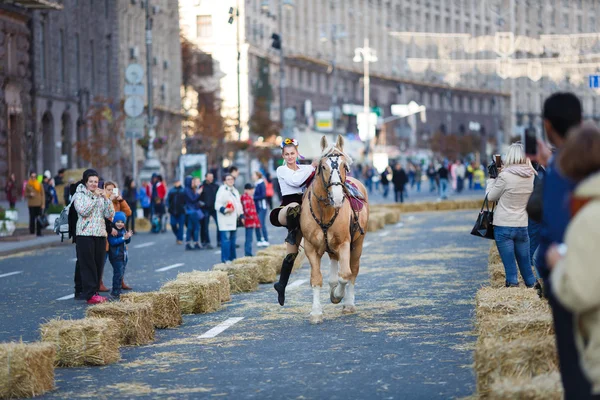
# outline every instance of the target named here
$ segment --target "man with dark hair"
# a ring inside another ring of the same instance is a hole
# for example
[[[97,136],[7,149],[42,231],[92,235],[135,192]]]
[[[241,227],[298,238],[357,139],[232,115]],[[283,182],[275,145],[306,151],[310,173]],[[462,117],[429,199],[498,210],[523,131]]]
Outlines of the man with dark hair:
[[[64,182],[64,178],[65,168],[60,168],[62,169],[59,169],[57,174],[54,178],[54,181],[55,185],[62,185]]]
[[[238,167],[234,166],[232,166],[228,168],[228,173],[234,177],[236,180],[239,175],[239,171]]]
[[[582,371],[580,364],[574,336],[574,316],[555,299],[549,284],[549,272],[545,258],[548,248],[554,243],[562,243],[565,231],[570,219],[569,203],[568,199],[575,185],[558,170],[556,160],[570,130],[580,124],[582,120],[582,108],[580,100],[573,93],[555,93],[545,101],[543,109],[543,124],[549,141],[556,149],[554,157],[545,143],[538,141],[538,154],[531,159],[547,167],[543,185],[541,230],[540,243],[535,264],[544,282],[545,291],[551,307],[554,321],[561,376],[564,389],[564,396],[566,400],[591,398],[591,384]]]

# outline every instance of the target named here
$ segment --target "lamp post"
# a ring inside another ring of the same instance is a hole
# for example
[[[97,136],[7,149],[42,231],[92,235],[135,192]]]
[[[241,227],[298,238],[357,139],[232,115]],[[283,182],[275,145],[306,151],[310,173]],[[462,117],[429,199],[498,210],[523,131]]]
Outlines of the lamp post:
[[[375,50],[369,47],[369,38],[364,38],[364,46],[361,48],[355,48],[355,54],[353,60],[355,62],[363,62],[363,68],[364,72],[363,81],[364,92],[363,97],[364,100],[363,105],[363,123],[362,129],[364,129],[365,134],[364,136],[366,141],[365,152],[365,158],[367,158],[369,153],[370,143],[372,139],[370,132],[370,88],[369,67],[369,63],[378,61]]]

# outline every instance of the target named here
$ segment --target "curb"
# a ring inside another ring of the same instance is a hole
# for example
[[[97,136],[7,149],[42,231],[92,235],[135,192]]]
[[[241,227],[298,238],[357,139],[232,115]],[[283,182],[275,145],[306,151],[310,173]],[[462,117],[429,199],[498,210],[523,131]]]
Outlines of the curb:
[[[58,236],[56,241],[47,242],[35,244],[32,244],[14,249],[8,250],[0,250],[0,257],[11,256],[15,256],[21,253],[27,252],[35,250],[40,250],[53,247],[70,244],[70,242],[65,241],[61,242]]]

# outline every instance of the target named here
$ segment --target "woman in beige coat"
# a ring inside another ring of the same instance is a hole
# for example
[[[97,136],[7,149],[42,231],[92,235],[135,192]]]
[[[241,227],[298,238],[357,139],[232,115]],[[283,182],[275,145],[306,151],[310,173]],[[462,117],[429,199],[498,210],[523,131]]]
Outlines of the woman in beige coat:
[[[569,135],[566,143],[560,154],[558,161],[564,175],[578,183],[571,200],[572,218],[565,235],[565,245],[556,244],[550,248],[546,256],[548,267],[552,270],[550,278],[552,291],[563,306],[575,315],[575,339],[583,369],[592,384],[594,399],[600,399],[600,268],[598,246],[600,235],[600,131],[596,126],[586,125],[579,131]]]
[[[488,180],[486,193],[489,201],[494,201],[498,202],[493,218],[494,236],[499,253],[505,269],[506,287],[518,286],[517,264],[527,287],[534,287],[536,280],[531,267],[529,250],[528,217],[526,210],[527,203],[533,190],[533,183],[536,172],[526,158],[522,145],[514,142],[509,148],[503,159],[503,164],[497,178]]]

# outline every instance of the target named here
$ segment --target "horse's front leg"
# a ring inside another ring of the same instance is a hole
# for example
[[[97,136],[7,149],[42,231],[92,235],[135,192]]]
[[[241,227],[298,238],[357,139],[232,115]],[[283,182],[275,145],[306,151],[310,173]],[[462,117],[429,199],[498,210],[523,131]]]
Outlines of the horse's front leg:
[[[350,243],[345,243],[340,246],[338,251],[339,259],[339,271],[338,284],[335,288],[331,297],[331,301],[336,304],[340,302],[344,298],[345,294],[346,286],[351,279],[352,275],[350,267]]]
[[[318,255],[316,249],[307,241],[305,241],[305,253],[311,265],[311,277],[310,281],[313,293],[313,298],[312,309],[310,315],[310,324],[318,324],[323,322],[323,314],[320,299],[320,292],[322,285],[322,275],[320,270],[321,256]]]

